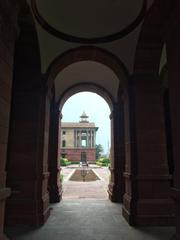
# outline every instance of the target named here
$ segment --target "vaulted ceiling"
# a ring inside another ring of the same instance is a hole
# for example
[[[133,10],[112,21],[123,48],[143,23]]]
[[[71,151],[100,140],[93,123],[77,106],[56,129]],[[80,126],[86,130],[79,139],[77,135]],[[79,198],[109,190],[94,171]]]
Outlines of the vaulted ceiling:
[[[74,1],[66,0],[36,0],[32,0],[34,16],[36,23],[40,45],[42,72],[45,73],[50,65],[56,57],[69,50],[76,47],[90,45],[97,46],[108,51],[120,59],[130,74],[133,72],[134,60],[138,40],[143,20],[143,14],[145,14],[143,7],[146,1],[140,0],[93,0],[89,1],[79,0]],[[82,61],[67,68],[61,73],[57,77],[55,81],[56,97],[58,99],[61,92],[65,90],[69,86],[84,81],[91,80],[98,83],[102,82],[102,78],[107,84],[104,84],[113,96],[115,92],[111,85],[106,85],[111,82],[111,79],[116,82],[115,77],[112,73],[112,69],[107,72],[107,67],[103,66],[100,64],[89,61],[84,62]],[[153,3],[153,0],[147,0],[147,11]],[[65,82],[64,86],[61,82]],[[116,86],[118,90],[117,84],[113,85]],[[30,3],[30,0],[26,0]],[[94,40],[94,43],[90,44]],[[107,80],[107,78],[112,78]]]

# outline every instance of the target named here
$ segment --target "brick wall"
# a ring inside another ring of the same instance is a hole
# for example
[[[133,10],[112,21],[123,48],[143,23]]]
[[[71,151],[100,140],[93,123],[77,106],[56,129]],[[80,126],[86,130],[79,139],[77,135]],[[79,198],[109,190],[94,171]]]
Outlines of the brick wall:
[[[95,162],[96,158],[96,152],[95,148],[87,149],[89,148],[83,149],[85,148],[80,148],[78,149],[66,149],[61,153],[66,153],[66,157],[69,161],[74,162],[79,162],[81,159],[81,153],[84,152],[86,153],[87,160],[90,164],[91,163]]]

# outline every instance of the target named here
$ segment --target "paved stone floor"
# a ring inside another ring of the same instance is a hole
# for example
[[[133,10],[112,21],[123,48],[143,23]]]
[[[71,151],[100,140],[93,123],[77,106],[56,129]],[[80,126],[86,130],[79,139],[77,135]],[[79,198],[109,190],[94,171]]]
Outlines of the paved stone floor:
[[[21,226],[21,230],[18,230],[18,228],[9,230],[9,235],[12,240],[167,240],[171,239],[175,231],[174,227],[162,227],[140,228],[137,229],[129,226],[122,216],[121,213],[121,205],[119,204],[112,203],[108,200],[96,200],[78,199],[76,200],[64,200],[60,203],[52,205],[51,215],[45,225],[40,228],[35,230],[26,228]]]
[[[63,199],[61,203],[51,205],[51,214],[45,225],[37,229],[31,229],[24,226],[20,226],[13,229],[8,229],[7,234],[11,240],[167,240],[172,239],[175,232],[175,227],[159,227],[139,228],[137,229],[129,226],[122,216],[121,211],[121,205],[113,203],[108,200],[107,189],[109,178],[109,173],[107,168],[94,168],[94,172],[102,179],[94,182],[73,182],[68,180],[74,170],[73,166],[68,168],[63,168],[62,172],[64,176],[63,189],[64,187]]]

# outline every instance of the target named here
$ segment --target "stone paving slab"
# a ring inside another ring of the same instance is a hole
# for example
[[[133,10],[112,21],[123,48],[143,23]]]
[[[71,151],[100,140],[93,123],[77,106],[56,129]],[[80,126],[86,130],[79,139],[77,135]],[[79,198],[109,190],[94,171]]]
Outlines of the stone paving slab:
[[[11,240],[82,240],[155,240],[172,240],[175,233],[175,227],[153,227],[135,228],[128,225],[122,215],[122,206],[119,204],[110,202],[108,199],[107,190],[109,179],[109,172],[107,168],[97,168],[92,170],[96,171],[101,178],[102,179],[94,182],[78,182],[68,181],[69,177],[75,169],[71,168],[64,168],[62,171],[64,175],[64,179],[63,186],[64,190],[63,199],[60,203],[55,204],[51,204],[51,213],[49,218],[43,226],[37,229],[29,228],[25,226],[21,226],[9,229],[6,231],[8,236]]]
[[[152,227],[136,228],[129,226],[122,216],[121,211],[122,213],[121,205],[113,203],[108,200],[95,200],[79,199],[75,200],[63,201],[57,204],[53,204],[51,214],[48,220],[45,225],[37,229],[17,228],[9,230],[8,235],[11,240],[82,240],[151,240],[170,240],[173,236],[175,232],[175,227]]]

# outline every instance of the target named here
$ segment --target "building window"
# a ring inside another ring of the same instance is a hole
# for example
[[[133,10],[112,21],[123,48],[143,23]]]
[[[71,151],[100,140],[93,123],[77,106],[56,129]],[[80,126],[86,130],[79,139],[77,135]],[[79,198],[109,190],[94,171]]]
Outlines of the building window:
[[[66,147],[66,141],[64,139],[62,142],[62,147]]]
[[[86,139],[82,139],[81,142],[81,147],[87,147],[87,140]]]
[[[66,133],[66,131],[63,131],[63,135],[67,134]]]

